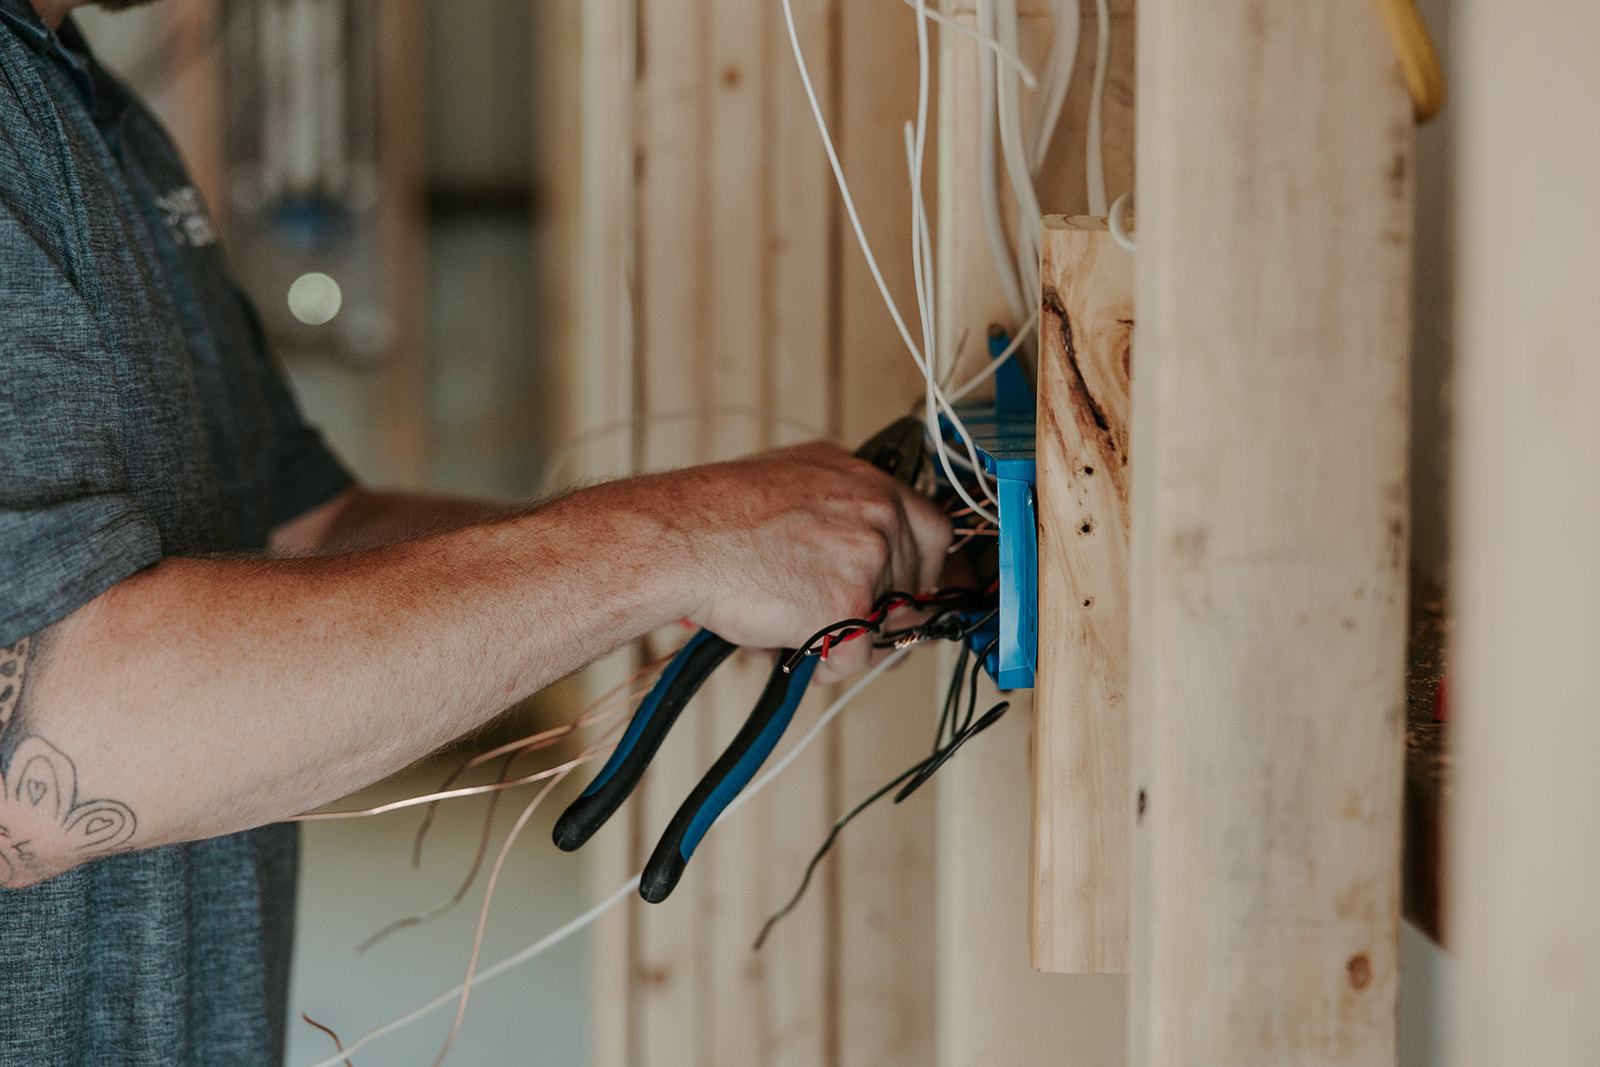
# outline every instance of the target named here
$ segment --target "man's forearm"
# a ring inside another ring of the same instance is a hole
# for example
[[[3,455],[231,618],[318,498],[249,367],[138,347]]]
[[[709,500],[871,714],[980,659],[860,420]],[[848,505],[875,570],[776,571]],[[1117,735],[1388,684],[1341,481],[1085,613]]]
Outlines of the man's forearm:
[[[0,801],[0,854],[10,854],[0,880],[22,885],[48,876],[102,847],[140,847],[231,832],[308,809],[394,771],[588,660],[684,613],[685,597],[669,581],[686,570],[677,539],[612,489],[593,492],[522,517],[347,556],[266,561],[171,560],[129,579],[37,638],[7,680],[22,700],[3,738],[10,758],[5,801]],[[108,822],[113,817],[138,826],[124,841]]]
[[[467,525],[508,519],[528,509],[441,494],[371,489],[357,485],[317,508],[284,524],[272,533],[269,554],[278,557],[325,555],[353,552],[457,529]]]

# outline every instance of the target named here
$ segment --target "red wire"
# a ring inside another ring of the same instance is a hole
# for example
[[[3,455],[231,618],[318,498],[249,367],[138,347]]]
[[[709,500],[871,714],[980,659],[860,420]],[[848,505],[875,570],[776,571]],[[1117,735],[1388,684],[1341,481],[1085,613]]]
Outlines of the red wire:
[[[924,606],[940,604],[949,598],[952,590],[924,595],[900,595],[876,607],[865,619],[874,626],[885,620],[890,612],[906,606]],[[825,661],[832,646],[854,640],[872,631],[864,627],[855,627],[842,633],[824,635],[822,646],[818,654]],[[994,580],[986,594],[992,594],[998,590],[999,580]]]

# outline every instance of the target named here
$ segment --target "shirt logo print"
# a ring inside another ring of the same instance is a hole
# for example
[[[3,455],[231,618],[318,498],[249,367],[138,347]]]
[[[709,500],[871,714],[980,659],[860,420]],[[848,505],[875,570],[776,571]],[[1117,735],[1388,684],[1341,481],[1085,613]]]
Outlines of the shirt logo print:
[[[156,204],[162,213],[164,221],[178,245],[199,248],[217,243],[217,235],[203,201],[196,189],[190,185],[156,198]]]

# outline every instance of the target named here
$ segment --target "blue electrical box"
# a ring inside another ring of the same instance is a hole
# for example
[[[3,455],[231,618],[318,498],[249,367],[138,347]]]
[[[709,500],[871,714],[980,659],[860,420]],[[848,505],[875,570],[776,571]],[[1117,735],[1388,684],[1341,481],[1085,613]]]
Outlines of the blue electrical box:
[[[995,484],[999,507],[999,583],[998,645],[985,666],[1001,690],[1032,688],[1037,661],[1037,527],[1035,505],[1036,467],[1036,414],[1033,393],[1014,360],[997,369],[994,404],[957,405],[956,409],[971,436],[985,470]],[[989,340],[992,358],[1006,351],[1006,335],[992,331]]]

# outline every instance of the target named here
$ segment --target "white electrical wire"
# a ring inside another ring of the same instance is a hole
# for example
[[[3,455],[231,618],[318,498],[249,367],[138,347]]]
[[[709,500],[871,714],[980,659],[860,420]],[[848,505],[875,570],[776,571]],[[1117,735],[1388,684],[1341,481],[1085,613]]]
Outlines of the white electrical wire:
[[[819,103],[798,37],[791,0],[782,0],[786,28],[801,79],[838,188],[854,233],[882,299],[908,351],[926,380],[931,374],[931,366],[912,336],[899,309],[890,292],[867,238]],[[969,451],[975,456],[970,437],[959,417],[935,384],[934,394],[937,407],[942,410],[965,440]],[[957,488],[964,500],[985,515],[993,515],[972,501],[958,483]],[[926,22],[919,17],[919,49],[926,45]],[[938,425],[936,417],[930,426],[930,432],[938,439]],[[978,475],[980,487],[988,494],[988,489],[980,469]],[[925,109],[926,99],[920,101],[919,110]],[[926,9],[924,0],[919,6],[924,14]],[[1037,286],[1036,267],[1033,285]],[[944,465],[950,474],[947,461]]]
[[[1026,312],[1026,305],[1017,275],[1014,250],[1006,234],[1001,214],[996,168],[997,164],[996,65],[992,53],[985,51],[979,54],[979,124],[978,169],[979,199],[987,244],[1003,296],[1013,318],[1020,319]],[[976,11],[978,30],[983,35],[992,37],[994,29],[993,0],[977,0]],[[1047,81],[1055,72],[1047,69]]]
[[[926,0],[916,0],[919,83],[917,116],[914,128],[908,124],[904,131],[911,188],[912,220],[912,268],[923,325],[925,359],[921,365],[925,384],[925,417],[940,464],[959,497],[980,517],[998,524],[998,503],[979,464],[970,433],[936,383],[932,353],[937,351],[935,307],[936,293],[932,239],[922,187],[922,171],[925,154],[928,109],[931,86],[931,50],[929,46]],[[966,446],[979,489],[996,511],[983,506],[967,492],[952,468],[939,423],[941,407]]]
[[[991,63],[996,54],[1014,68],[1024,84],[1031,90],[1037,90],[1039,85],[1036,75],[1017,53],[1004,47],[988,33],[965,25],[931,8],[924,8],[925,17],[976,41],[982,48],[980,55],[988,58]],[[902,0],[909,7],[917,9],[917,0]]]
[[[1096,58],[1087,127],[1086,160],[1089,212],[1093,216],[1107,216],[1107,194],[1103,152],[1102,121],[1104,90],[1109,58],[1110,20],[1108,0],[1096,0],[1097,24]]]
[[[958,495],[981,517],[998,522],[998,516],[977,502],[955,476],[940,428],[939,416],[942,409],[965,444],[975,470],[978,485],[984,497],[997,506],[997,502],[977,464],[977,453],[969,432],[936,383],[932,353],[937,351],[936,287],[933,246],[923,190],[923,176],[931,86],[931,49],[929,43],[926,0],[916,0],[919,84],[916,124],[907,124],[903,129],[911,190],[913,279],[922,323],[924,360],[919,366],[925,382],[925,417],[940,464]]]
[[[1039,293],[1038,260],[1042,226],[1041,213],[1033,185],[1023,140],[1020,110],[1020,86],[1014,74],[1006,71],[997,71],[997,101],[1001,147],[1018,213],[1018,224],[1015,232],[1019,280],[1024,294]],[[1016,50],[1018,37],[1016,0],[996,0],[996,39],[1009,48]]]
[[[1038,320],[1038,314],[1036,310],[1021,326],[1004,351],[997,357],[993,359],[965,383],[946,395],[952,404],[957,403],[977,387],[996,373],[1000,367],[1012,359],[1029,335]]]
[[[1068,92],[1074,71],[1079,40],[1079,20],[1077,0],[1052,0],[1053,24],[1053,40],[1044,83],[1045,87],[1039,98],[1039,105],[1034,112],[1028,156],[1031,167],[1030,173],[1036,178],[1042,169]]]
[[[894,652],[857,681],[828,708],[785,756],[732,801],[713,825],[718,825],[760,792],[799,757],[832,721],[869,685],[911,652],[909,647]],[[475,974],[472,980],[474,988],[534,958],[592,924],[636,889],[642,876],[636,875],[610,895],[584,913],[517,953]],[[459,984],[422,1006],[363,1035],[334,1055],[317,1063],[312,1067],[338,1067],[348,1056],[378,1038],[403,1028],[459,998],[464,983]]]
[[[849,220],[874,281],[903,341],[920,368],[924,361],[889,290],[867,238],[819,103],[798,37],[791,0],[782,0],[787,31],[803,87],[805,91]]]

